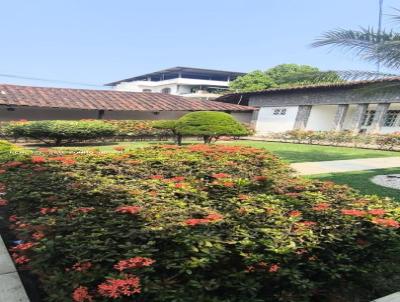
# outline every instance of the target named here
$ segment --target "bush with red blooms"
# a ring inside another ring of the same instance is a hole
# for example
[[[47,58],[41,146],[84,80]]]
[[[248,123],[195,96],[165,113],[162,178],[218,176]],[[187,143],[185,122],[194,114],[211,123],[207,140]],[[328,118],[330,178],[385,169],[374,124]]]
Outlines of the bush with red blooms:
[[[85,154],[61,156],[56,161],[50,152],[41,152],[25,158],[0,164],[0,188],[4,195],[0,206],[8,211],[11,228],[22,242],[9,248],[15,262],[21,268],[30,269],[37,276],[49,302],[95,302],[114,301],[165,302],[254,302],[291,301],[295,302],[320,301],[367,301],[400,290],[398,278],[400,263],[400,207],[393,201],[371,196],[362,196],[343,186],[293,177],[284,163],[265,151],[248,147],[197,145],[182,147],[168,145],[108,154]]]

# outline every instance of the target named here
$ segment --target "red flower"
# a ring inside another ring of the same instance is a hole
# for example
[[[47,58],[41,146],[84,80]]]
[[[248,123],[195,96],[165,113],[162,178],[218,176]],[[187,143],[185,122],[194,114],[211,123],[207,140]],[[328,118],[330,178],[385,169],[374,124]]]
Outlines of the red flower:
[[[75,264],[72,267],[72,269],[79,272],[83,272],[86,271],[92,267],[92,263],[90,262],[79,262]]]
[[[115,298],[119,298],[123,296],[129,296],[140,293],[141,291],[140,285],[140,281],[139,277],[132,275],[126,275],[126,279],[111,279],[109,278],[104,282],[98,286],[98,290],[99,294],[105,297]]]
[[[235,184],[232,182],[223,182],[222,185],[226,187],[234,187]]]
[[[119,261],[118,264],[114,265],[114,268],[120,271],[122,271],[126,269],[137,268],[145,267],[147,266],[151,266],[156,261],[150,258],[140,257],[134,257],[129,259]]]
[[[45,234],[42,232],[37,232],[32,234],[32,238],[36,240],[39,240],[45,237]]]
[[[1,169],[0,170],[0,174],[3,174],[7,172],[7,170]]]
[[[83,213],[87,213],[92,211],[96,209],[93,207],[81,207],[76,209],[75,210],[75,211]]]
[[[294,211],[290,211],[288,215],[292,217],[298,217],[302,215],[302,212],[297,210],[292,210]]]
[[[368,213],[372,215],[375,215],[380,216],[386,214],[386,211],[382,209],[371,209],[373,210],[369,210]]]
[[[18,219],[16,215],[11,215],[9,218],[9,222],[14,222],[18,221]]]
[[[318,203],[320,204],[316,204],[312,209],[316,211],[322,211],[326,210],[330,208],[330,204],[326,203]]]
[[[29,258],[25,256],[21,256],[15,253],[13,253],[12,256],[13,259],[16,264],[24,264],[29,262],[30,260]]]
[[[72,295],[72,297],[73,301],[78,302],[90,302],[92,301],[92,297],[89,294],[88,289],[87,287],[79,286],[79,287],[75,289]]]
[[[58,208],[57,207],[53,207],[51,208],[42,208],[40,209],[40,213],[43,215],[45,215],[49,213],[53,213],[57,212]]]
[[[200,224],[204,224],[209,222],[209,220],[205,219],[198,219],[194,218],[192,219],[187,219],[185,222],[186,225],[193,226]]]
[[[69,156],[70,157],[66,156],[62,156],[58,157],[54,157],[47,159],[53,161],[58,161],[66,165],[72,165],[76,163],[76,162],[73,158]]]
[[[34,163],[42,163],[46,162],[46,158],[41,156],[32,156],[31,158],[31,162]]]
[[[272,264],[269,269],[268,271],[272,273],[274,273],[278,271],[279,271],[280,267],[278,264]]]
[[[173,186],[175,186],[175,188],[179,188],[180,189],[185,187],[185,184],[183,183],[177,183]]]
[[[342,214],[351,216],[360,217],[365,216],[367,213],[365,211],[354,209],[345,209],[341,210],[341,212]]]
[[[162,175],[154,175],[150,176],[150,179],[162,179],[165,177]]]
[[[373,218],[372,221],[374,223],[385,227],[394,228],[399,228],[400,226],[399,222],[398,222],[395,220],[391,219]]]
[[[243,200],[247,200],[251,197],[249,195],[241,194],[237,197],[239,197],[239,199],[243,201]]]
[[[185,180],[185,177],[181,176],[178,176],[174,177],[168,180],[175,182],[180,182]]]
[[[0,206],[4,206],[8,205],[8,201],[4,199],[0,199]]]
[[[140,212],[142,208],[139,206],[120,206],[114,211],[120,213],[136,214]]]
[[[23,243],[19,244],[16,246],[12,248],[11,247],[11,251],[24,251],[29,249],[36,245],[35,243],[29,242],[25,242],[27,243]]]
[[[256,181],[263,182],[261,181],[266,181],[268,178],[265,176],[255,176],[254,179]]]
[[[228,178],[232,176],[231,175],[224,173],[216,173],[211,175],[213,176],[211,177],[218,179],[224,178]]]

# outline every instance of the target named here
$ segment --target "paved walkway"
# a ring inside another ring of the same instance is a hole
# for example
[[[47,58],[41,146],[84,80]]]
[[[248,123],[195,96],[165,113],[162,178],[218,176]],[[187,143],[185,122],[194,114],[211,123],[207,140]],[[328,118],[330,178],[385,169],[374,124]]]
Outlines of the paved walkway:
[[[0,235],[0,302],[29,302],[29,300],[21,281],[19,276],[2,239]]]
[[[291,167],[298,172],[299,175],[309,175],[329,173],[333,173],[346,172],[367,170],[400,167],[400,157],[386,157],[382,158],[368,158],[362,159],[340,160],[331,161],[311,162],[297,163],[291,164]]]

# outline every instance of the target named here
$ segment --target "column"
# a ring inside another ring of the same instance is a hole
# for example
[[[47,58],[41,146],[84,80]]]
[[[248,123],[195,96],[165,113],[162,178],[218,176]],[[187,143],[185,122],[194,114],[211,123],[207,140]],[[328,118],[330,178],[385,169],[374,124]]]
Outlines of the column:
[[[337,107],[336,113],[334,119],[333,130],[336,131],[341,131],[343,127],[343,126],[346,116],[349,106],[348,104],[339,104]]]
[[[301,130],[306,128],[309,117],[311,112],[312,106],[310,105],[300,105],[298,108],[298,110],[294,125],[293,129],[296,130]]]
[[[384,123],[384,122],[386,115],[387,112],[390,105],[390,103],[380,103],[382,104],[378,104],[376,109],[374,117],[372,123],[368,132],[373,132],[371,133],[379,132]]]
[[[359,132],[362,125],[362,122],[364,117],[367,112],[369,104],[364,103],[362,104],[357,104],[357,107],[355,112],[353,116],[352,115],[350,130],[351,130],[356,133],[358,133]]]
[[[250,127],[254,130],[256,130],[256,127],[258,119],[260,108],[257,108],[253,111],[250,123]]]

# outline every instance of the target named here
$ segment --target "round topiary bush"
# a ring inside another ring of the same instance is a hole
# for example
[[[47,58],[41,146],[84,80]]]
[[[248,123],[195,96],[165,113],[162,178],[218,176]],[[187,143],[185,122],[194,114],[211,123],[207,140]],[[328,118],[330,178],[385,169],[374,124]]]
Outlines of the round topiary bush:
[[[362,196],[344,186],[292,177],[287,166],[274,156],[259,149],[234,146],[193,145],[188,147],[166,146],[147,148],[117,154],[61,155],[45,150],[25,160],[2,163],[0,189],[6,193],[0,204],[8,209],[10,227],[21,242],[10,247],[13,258],[21,269],[30,269],[37,276],[49,302],[127,301],[178,302],[256,302],[366,301],[400,290],[398,279],[400,259],[400,208],[395,202],[372,196]]]
[[[237,121],[229,114],[221,112],[213,112],[203,111],[201,112],[195,112],[189,113],[178,119],[175,125],[175,129],[176,133],[182,136],[199,136],[203,137],[205,143],[210,143],[212,139],[216,139],[221,136],[244,136],[249,134],[249,130],[243,125]]]

